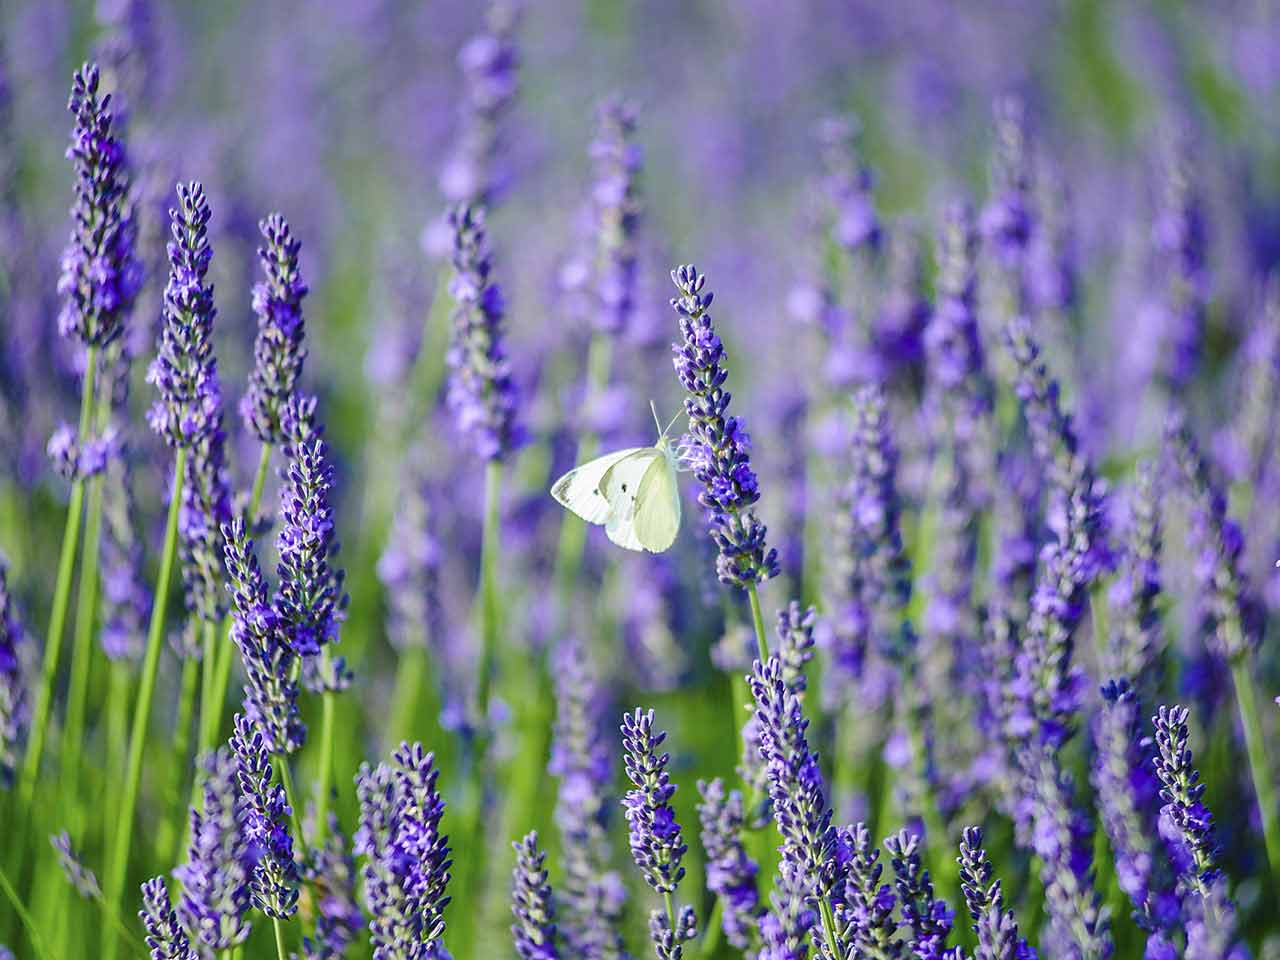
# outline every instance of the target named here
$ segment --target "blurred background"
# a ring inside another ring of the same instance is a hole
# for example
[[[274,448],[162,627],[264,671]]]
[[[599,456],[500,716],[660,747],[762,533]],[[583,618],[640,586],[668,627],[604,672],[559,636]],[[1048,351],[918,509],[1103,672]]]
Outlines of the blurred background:
[[[1012,152],[1030,181],[1035,213],[1034,298],[1047,317],[1046,350],[1089,452],[1117,484],[1158,441],[1160,420],[1144,388],[1156,364],[1153,329],[1172,275],[1189,269],[1205,308],[1192,377],[1179,387],[1219,468],[1238,482],[1248,467],[1234,425],[1260,326],[1262,284],[1280,254],[1280,10],[1266,0],[1204,3],[1075,0],[971,3],[748,0],[530,0],[520,9],[461,0],[168,3],[157,0],[6,0],[0,8],[0,386],[0,542],[34,635],[41,635],[66,493],[44,454],[52,430],[75,419],[77,351],[56,335],[57,282],[71,193],[66,102],[72,70],[94,56],[116,94],[135,174],[146,285],[133,316],[132,489],[151,558],[163,519],[166,455],[141,420],[163,279],[165,219],[176,179],[203,181],[212,206],[217,358],[229,407],[239,398],[252,360],[258,220],[281,211],[301,242],[308,346],[304,386],[317,394],[337,465],[338,524],[352,605],[341,636],[357,685],[343,702],[339,785],[401,734],[438,740],[448,782],[449,739],[466,726],[483,470],[457,443],[438,397],[449,318],[439,224],[449,202],[484,195],[527,443],[505,485],[501,579],[508,645],[548,650],[564,632],[549,584],[563,515],[545,492],[585,430],[616,446],[651,440],[650,399],[666,422],[681,400],[667,345],[677,335],[668,270],[691,261],[708,275],[729,357],[734,408],[751,430],[765,516],[784,574],[764,589],[766,615],[792,597],[821,601],[821,493],[795,481],[798,465],[842,447],[836,419],[798,416],[808,384],[891,379],[907,505],[923,501],[926,472],[917,420],[925,326],[937,276],[936,241],[946,206],[998,194]],[[715,585],[711,553],[689,490],[678,548],[661,557],[623,556],[592,529],[567,625],[595,648],[611,709],[646,703],[668,727],[687,830],[698,776],[732,773],[738,750],[729,680],[712,665],[711,647],[747,613]],[[616,350],[615,386],[584,403],[580,379],[590,327],[593,155],[600,105],[621,96],[634,110],[641,210],[635,312]],[[409,715],[394,717],[396,577],[425,550],[439,553],[445,646],[435,693]],[[833,307],[820,290],[842,231],[875,228],[884,254],[874,282]],[[1255,508],[1246,561],[1268,604],[1280,603],[1280,584],[1269,590],[1280,523]],[[824,352],[815,333],[833,308],[882,328],[869,346]],[[555,843],[548,798],[505,812],[495,849],[535,825]],[[251,486],[256,443],[229,409],[231,463],[237,491]],[[434,506],[435,534],[425,547],[405,505],[425,487]],[[1253,863],[1251,831],[1224,824],[1233,864]],[[160,716],[173,713],[178,659],[162,663]],[[853,191],[832,234],[827,217],[833,183]],[[548,751],[509,722],[505,750]],[[1171,560],[1169,594],[1191,580],[1190,559]],[[499,712],[525,680],[511,673],[500,681]],[[1237,895],[1258,931],[1256,887]],[[1210,799],[1227,800],[1240,784],[1210,781]],[[344,789],[338,810],[352,824],[355,797]],[[1258,668],[1268,688],[1279,661],[1267,656]],[[1173,603],[1172,623],[1190,624],[1192,610]]]

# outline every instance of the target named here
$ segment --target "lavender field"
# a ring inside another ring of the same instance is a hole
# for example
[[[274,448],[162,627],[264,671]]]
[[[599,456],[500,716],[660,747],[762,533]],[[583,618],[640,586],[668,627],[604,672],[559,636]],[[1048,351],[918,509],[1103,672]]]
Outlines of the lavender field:
[[[17,0],[0,6],[0,959],[702,960],[1280,960],[1280,417],[1280,12],[1264,0],[1035,0],[950,4],[935,0],[314,0]]]

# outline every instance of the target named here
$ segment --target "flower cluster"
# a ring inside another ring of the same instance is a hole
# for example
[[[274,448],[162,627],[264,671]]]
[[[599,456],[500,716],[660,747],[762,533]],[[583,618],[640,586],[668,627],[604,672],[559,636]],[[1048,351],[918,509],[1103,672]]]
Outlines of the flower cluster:
[[[84,864],[80,856],[73,848],[69,834],[65,830],[49,838],[56,853],[64,875],[75,890],[84,898],[94,900],[99,899],[102,895],[100,884],[94,872]]]
[[[100,557],[100,570],[103,612],[100,640],[104,652],[110,660],[133,660],[141,656],[152,598],[145,576],[143,539],[137,527],[137,513],[127,450],[122,449],[120,456],[111,458],[102,488],[104,529]]]
[[[19,753],[25,738],[29,721],[29,711],[25,662],[26,632],[10,588],[8,567],[0,560],[0,786],[8,786],[12,781],[17,765]]]
[[[594,318],[596,329],[617,337],[625,331],[634,308],[638,252],[635,241],[641,210],[637,183],[642,163],[641,149],[634,141],[635,115],[631,107],[618,99],[610,99],[600,109],[596,136],[589,149],[594,168],[592,197],[596,220],[598,260],[595,283],[598,305]]]
[[[278,444],[284,439],[281,422],[284,405],[294,393],[306,355],[302,301],[309,290],[299,274],[298,259],[301,243],[294,238],[284,217],[277,213],[260,221],[259,229],[265,241],[258,254],[264,278],[253,286],[252,305],[259,325],[254,347],[254,363],[247,390],[241,401],[240,412],[247,427],[265,444]]]
[[[1109,672],[1118,677],[1150,679],[1164,646],[1158,607],[1161,595],[1160,557],[1163,540],[1157,469],[1152,462],[1140,463],[1130,502],[1130,516],[1118,565],[1118,575],[1110,588],[1109,598],[1114,615],[1109,648],[1105,653]]]
[[[463,206],[450,211],[449,224],[453,232],[453,275],[448,289],[455,302],[451,340],[446,359],[450,371],[447,395],[448,404],[475,454],[486,461],[503,460],[521,443],[523,435],[516,419],[518,398],[504,342],[503,322],[505,307],[502,289],[491,279],[492,255],[487,239],[484,208]]]
[[[190,844],[186,863],[175,869],[175,878],[183,885],[178,910],[183,926],[202,948],[211,951],[227,950],[243,943],[251,931],[247,916],[250,900],[249,873],[251,862],[247,831],[248,801],[241,795],[238,782],[239,760],[229,749],[221,749],[204,758],[202,811],[192,807],[190,813]]]
[[[689,432],[682,442],[682,455],[703,487],[698,500],[706,512],[709,530],[718,549],[717,572],[722,583],[745,588],[778,575],[777,551],[766,547],[766,528],[753,509],[760,496],[757,479],[750,464],[751,441],[740,419],[726,415],[731,395],[723,388],[727,375],[723,345],[715,330],[709,310],[714,294],[704,292],[706,278],[691,264],[674,269],[671,277],[681,295],[670,302],[678,317],[682,341],[673,345],[674,363],[679,381],[689,394],[683,404],[689,419]]]
[[[545,866],[546,854],[539,849],[536,831],[531,833],[512,845],[516,853],[516,861],[512,877],[512,911],[516,921],[512,928],[512,935],[517,954],[523,960],[560,960],[556,943],[555,902]]]
[[[310,858],[303,865],[303,879],[322,893],[318,906],[314,939],[303,937],[304,960],[340,960],[365,926],[364,916],[355,898],[356,866],[336,814],[331,811],[323,845],[318,847],[309,834]],[[304,831],[314,827],[315,817],[309,816],[303,827]]]
[[[776,632],[779,640],[778,654],[784,682],[788,689],[802,699],[807,687],[805,665],[814,657],[814,631],[817,615],[814,607],[802,608],[799,602],[792,600],[788,607],[777,612]]]
[[[1217,854],[1213,814],[1202,801],[1205,788],[1194,765],[1189,743],[1188,710],[1181,706],[1161,706],[1153,718],[1156,748],[1155,771],[1161,783],[1160,797],[1164,802],[1160,812],[1162,832],[1175,848],[1175,863],[1181,884],[1205,897],[1221,876],[1214,862]]]
[[[189,939],[179,922],[170,900],[168,891],[163,877],[158,876],[141,884],[143,907],[138,914],[146,930],[146,945],[150,949],[152,960],[198,960],[198,954],[193,950]]]
[[[447,837],[439,832],[445,804],[436,787],[438,774],[432,754],[424,752],[420,744],[402,743],[393,755],[393,764],[363,765],[355,781],[360,808],[360,825],[355,837],[355,852],[366,857],[362,871],[365,901],[370,917],[369,929],[376,956],[433,956],[431,951],[441,943],[445,927],[444,911],[450,900],[446,893],[452,865]]]
[[[243,518],[237,518],[224,529],[226,565],[234,608],[231,636],[240,651],[246,678],[244,709],[273,754],[286,755],[299,749],[305,740],[306,729],[300,718],[297,705],[296,656],[278,616],[269,599],[268,587],[254,551],[253,541],[248,539]]]
[[[975,960],[1034,960],[1036,953],[1019,935],[1018,925],[1013,912],[1005,908],[1001,884],[998,879],[993,879],[994,870],[983,846],[983,834],[979,827],[967,827],[960,844],[959,872],[962,891],[978,942]]]
[[[286,920],[296,912],[299,893],[299,876],[293,850],[293,839],[289,831],[289,822],[292,812],[283,787],[272,783],[273,768],[267,744],[252,722],[243,715],[237,715],[230,745],[238,766],[237,775],[243,797],[244,837],[259,852],[249,879],[249,895],[254,906],[273,919]]]
[[[71,237],[62,257],[58,292],[64,299],[58,321],[60,333],[91,347],[103,347],[118,339],[142,282],[142,266],[135,253],[137,229],[129,196],[130,182],[125,148],[115,134],[110,95],[99,97],[100,71],[97,64],[85,64],[75,75],[69,106],[76,120],[67,156],[75,166],[75,202],[72,208],[73,227]]]
[[[723,781],[717,778],[709,782],[698,781],[698,790],[702,797],[698,810],[701,826],[701,839],[707,860],[706,875],[707,889],[720,898],[723,907],[722,928],[727,942],[740,949],[746,949],[750,944],[752,931],[756,928],[759,899],[756,884],[758,866],[748,855],[743,846],[741,837],[744,826],[743,798],[740,790],[725,791]]]

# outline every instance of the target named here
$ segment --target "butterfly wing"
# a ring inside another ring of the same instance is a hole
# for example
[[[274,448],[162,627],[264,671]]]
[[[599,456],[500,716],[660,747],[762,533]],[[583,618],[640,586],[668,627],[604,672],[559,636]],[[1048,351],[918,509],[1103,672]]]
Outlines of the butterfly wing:
[[[607,519],[606,532],[610,540],[626,549],[639,551],[644,548],[635,531],[636,506],[644,478],[654,462],[663,458],[657,448],[641,448],[622,459],[607,471],[602,479],[600,489],[610,505],[610,512]]]
[[[604,491],[604,479],[617,464],[626,459],[651,448],[629,448],[599,457],[568,471],[553,484],[550,493],[560,504],[589,523],[604,524],[609,520],[612,506]]]
[[[645,549],[655,554],[669,549],[674,542],[681,522],[681,507],[675,461],[665,453],[649,465],[641,482],[634,508],[635,516],[633,525],[636,537]]]

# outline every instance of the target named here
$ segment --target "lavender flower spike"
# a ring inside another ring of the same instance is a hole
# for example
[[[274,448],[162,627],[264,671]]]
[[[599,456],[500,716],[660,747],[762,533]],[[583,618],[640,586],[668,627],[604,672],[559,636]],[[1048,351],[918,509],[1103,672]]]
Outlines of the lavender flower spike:
[[[723,782],[718,777],[709,782],[699,781],[698,788],[703,800],[698,807],[702,830],[701,837],[707,860],[706,881],[708,890],[721,899],[723,905],[722,926],[726,941],[735,948],[746,949],[750,944],[752,931],[756,925],[758,898],[756,886],[757,865],[746,853],[741,838],[744,825],[743,799],[740,791],[734,790],[726,793]]]
[[[615,337],[625,332],[634,309],[638,252],[636,248],[636,235],[640,217],[640,203],[637,183],[642,163],[641,148],[634,142],[635,116],[630,106],[617,99],[610,99],[600,108],[597,135],[590,148],[595,174],[593,197],[598,233],[598,262],[596,282],[598,305],[594,318],[596,328]]]
[[[801,872],[807,896],[816,900],[824,912],[823,957],[839,957],[843,948],[830,926],[830,897],[840,880],[841,870],[837,862],[837,834],[831,826],[832,812],[826,801],[823,779],[816,756],[809,748],[806,733],[808,725],[795,692],[788,688],[779,659],[773,656],[765,663],[755,662],[748,680],[756,706],[755,715],[760,753],[766,764],[769,793],[777,825],[783,841],[782,859],[796,864]]]
[[[560,960],[556,943],[555,904],[545,865],[546,853],[539,850],[537,832],[531,832],[519,842],[513,844],[517,859],[513,874],[512,909],[516,922],[511,928],[516,951],[521,960]]]
[[[114,134],[110,95],[99,98],[100,73],[97,64],[86,64],[76,72],[68,109],[76,116],[73,137],[66,155],[73,161],[76,172],[72,235],[62,256],[58,292],[65,298],[58,322],[60,332],[64,337],[74,337],[88,347],[104,347],[118,338],[141,284],[142,266],[135,254],[136,227],[129,198],[129,177],[124,147]]]
[[[740,419],[726,415],[731,395],[722,388],[727,378],[722,342],[715,332],[709,310],[714,294],[703,293],[706,279],[692,264],[672,270],[672,279],[681,294],[670,303],[678,315],[681,341],[673,345],[674,363],[679,381],[689,394],[683,403],[689,418],[689,431],[682,441],[682,458],[689,464],[703,488],[698,500],[706,512],[709,532],[718,549],[717,573],[722,583],[745,588],[778,575],[777,551],[766,547],[766,528],[753,509],[760,496],[757,479],[750,465],[751,441]]]
[[[488,461],[503,460],[520,444],[523,435],[516,419],[518,399],[504,342],[503,318],[505,311],[501,288],[491,280],[492,254],[486,237],[484,208],[461,206],[449,212],[449,224],[453,232],[453,275],[449,290],[456,304],[451,341],[446,358],[450,372],[447,394],[448,404],[476,456]]]
[[[1162,785],[1160,796],[1165,803],[1161,810],[1161,833],[1166,836],[1175,850],[1175,861],[1181,884],[1207,898],[1211,888],[1221,875],[1215,864],[1217,849],[1212,812],[1201,802],[1205,788],[1195,767],[1189,746],[1188,709],[1177,705],[1172,707],[1161,706],[1154,717],[1156,750],[1155,769]]]
[[[312,855],[308,863],[304,864],[304,880],[315,889],[325,891],[320,900],[315,925],[315,938],[303,937],[304,960],[340,960],[365,926],[365,918],[355,898],[356,870],[353,856],[347,846],[347,840],[337,816],[330,811],[323,845],[318,845],[314,840],[315,815],[310,811],[303,828],[308,834],[308,846]]]
[[[277,212],[260,221],[259,229],[266,243],[257,252],[264,276],[253,288],[252,305],[258,321],[258,331],[254,347],[255,362],[246,392],[240,404],[240,411],[247,427],[265,444],[280,444],[284,438],[281,423],[284,405],[293,394],[307,353],[303,344],[304,328],[302,301],[309,289],[299,275],[298,256],[301,245],[291,234],[288,222]]]
[[[966,827],[960,846],[960,874],[961,886],[978,944],[973,960],[1034,960],[1038,954],[1019,936],[1018,925],[1013,911],[1005,909],[1000,880],[993,878],[993,867],[983,847],[983,834],[979,827]]]
[[[250,851],[245,833],[248,810],[238,788],[238,761],[230,750],[224,748],[204,757],[202,810],[190,810],[191,838],[187,861],[174,872],[184,891],[177,907],[184,926],[204,949],[211,951],[227,950],[244,942],[252,929],[246,917],[250,901],[249,878]]]
[[[279,583],[274,609],[294,653],[306,661],[317,656],[323,648],[336,642],[347,601],[343,588],[345,573],[333,563],[340,547],[335,534],[334,512],[329,495],[333,480],[333,469],[328,460],[328,448],[315,425],[315,401],[294,395],[284,407],[283,420],[290,461],[286,483],[281,493],[281,526],[277,539]],[[320,689],[339,689],[344,685],[340,663],[332,678],[320,678]]]
[[[896,956],[903,946],[895,940],[897,926],[893,916],[897,898],[892,886],[883,882],[883,865],[879,862],[880,852],[872,843],[866,825],[859,823],[852,827],[841,830],[838,844],[848,861],[841,899],[836,908],[837,920],[840,937],[848,945],[849,955],[855,957]],[[825,959],[831,953],[823,953]]]
[[[138,914],[147,932],[146,941],[152,960],[199,960],[197,953],[192,949],[188,936],[179,923],[178,918],[171,904],[164,877],[158,876],[142,884],[143,908]]]
[[[26,633],[8,584],[8,567],[0,560],[0,786],[9,786],[12,782],[18,760],[19,750],[25,738],[29,721],[28,694],[23,662]]]
[[[93,900],[101,898],[102,894],[101,888],[95,873],[83,863],[81,858],[73,848],[69,834],[66,830],[50,837],[50,841],[57,854],[61,868],[68,881],[82,897]]]
[[[817,914],[809,904],[806,892],[808,884],[798,863],[784,859],[779,865],[779,871],[770,896],[770,910],[760,917],[758,927],[761,949],[757,960],[808,960],[811,929],[818,923]]]
[[[919,848],[920,836],[903,831],[886,839],[885,843],[895,875],[895,886],[901,906],[901,924],[910,927],[909,947],[915,957],[951,957],[953,953],[944,947],[953,925],[954,913],[944,900],[936,898],[928,871],[923,869]]]
[[[365,900],[370,916],[370,936],[377,958],[431,957],[441,944],[445,926],[444,911],[450,900],[446,893],[452,862],[447,837],[439,832],[445,804],[436,787],[438,776],[433,755],[425,752],[419,744],[402,743],[393,756],[393,765],[363,766],[356,778],[361,823],[355,837],[355,852],[367,858],[362,870]]]
[[[262,736],[270,752],[276,755],[287,755],[299,749],[305,741],[306,729],[300,718],[297,703],[298,689],[295,677],[295,655],[282,625],[269,600],[267,585],[242,518],[236,518],[224,531],[227,571],[234,602],[234,616],[230,635],[240,651],[246,678],[244,710]]]
[[[807,687],[807,679],[804,672],[805,666],[814,654],[814,631],[817,615],[814,607],[802,608],[799,602],[792,600],[787,608],[778,611],[776,629],[779,642],[778,657],[782,665],[783,677],[787,687],[802,699]]]
[[[246,717],[239,713],[235,719],[235,731],[229,742],[238,764],[238,781],[244,797],[245,834],[248,841],[258,847],[259,853],[250,878],[250,897],[255,906],[273,919],[286,920],[296,912],[299,889],[299,875],[293,852],[293,840],[289,832],[289,822],[292,812],[282,786],[272,783],[272,765],[265,741]]]
[[[691,907],[685,906],[676,914],[673,896],[686,871],[680,863],[687,849],[670,803],[676,788],[669,780],[666,768],[670,754],[657,752],[666,737],[666,732],[654,730],[654,712],[637,709],[623,717],[622,732],[625,771],[634,788],[626,794],[623,803],[630,830],[630,845],[633,859],[649,885],[665,898],[666,911],[652,911],[649,928],[657,960],[682,960],[684,943],[696,936],[696,920]]]

